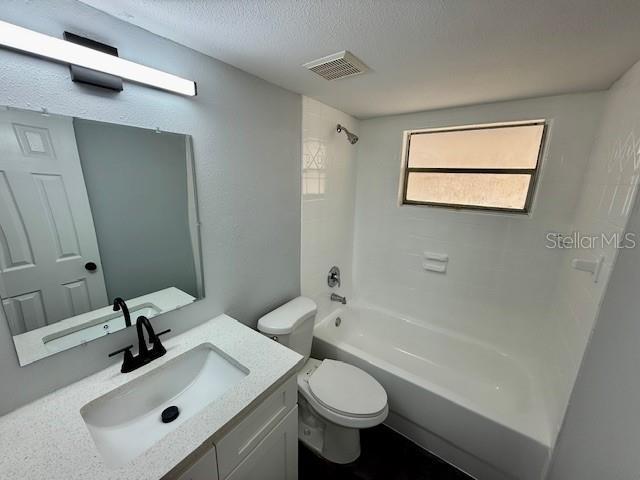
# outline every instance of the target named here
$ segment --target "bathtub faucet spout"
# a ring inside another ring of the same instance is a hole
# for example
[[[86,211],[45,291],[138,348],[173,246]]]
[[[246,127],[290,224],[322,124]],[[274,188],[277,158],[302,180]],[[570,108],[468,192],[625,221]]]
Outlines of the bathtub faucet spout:
[[[333,293],[331,293],[331,298],[330,296],[331,301],[334,301],[339,302],[344,305],[345,303],[346,305],[347,301],[346,297]]]

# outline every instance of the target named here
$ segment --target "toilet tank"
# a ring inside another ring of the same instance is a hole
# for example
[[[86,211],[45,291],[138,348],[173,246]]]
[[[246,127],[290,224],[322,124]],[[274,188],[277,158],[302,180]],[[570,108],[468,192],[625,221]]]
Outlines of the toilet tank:
[[[309,358],[312,344],[314,321],[317,309],[317,306],[314,301],[308,298],[300,296],[288,302],[260,318],[258,322],[258,330],[265,335],[292,349],[305,357],[305,361]]]

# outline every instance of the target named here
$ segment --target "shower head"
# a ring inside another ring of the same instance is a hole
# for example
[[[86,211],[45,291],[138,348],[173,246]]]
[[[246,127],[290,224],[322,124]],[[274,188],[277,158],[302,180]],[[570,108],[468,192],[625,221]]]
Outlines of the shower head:
[[[359,138],[358,136],[350,132],[343,126],[339,124],[337,126],[337,132],[341,132],[344,131],[347,136],[348,140],[351,144],[355,144],[358,142]]]

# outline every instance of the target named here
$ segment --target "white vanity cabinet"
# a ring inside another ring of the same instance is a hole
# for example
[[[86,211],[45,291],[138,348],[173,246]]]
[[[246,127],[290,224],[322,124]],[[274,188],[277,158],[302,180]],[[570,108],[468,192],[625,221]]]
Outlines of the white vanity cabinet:
[[[264,400],[256,405],[240,422],[215,442],[214,446],[178,477],[178,480],[297,480],[298,473],[297,390],[296,378],[294,376]]]
[[[258,445],[226,478],[226,480],[297,480],[298,476],[298,414],[296,405],[285,417]]]

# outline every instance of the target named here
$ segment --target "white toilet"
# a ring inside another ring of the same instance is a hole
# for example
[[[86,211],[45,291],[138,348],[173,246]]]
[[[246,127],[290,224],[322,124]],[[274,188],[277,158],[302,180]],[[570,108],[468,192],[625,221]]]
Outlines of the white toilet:
[[[264,334],[299,353],[305,357],[305,363],[297,377],[299,396],[299,438],[310,448],[326,459],[335,463],[343,464],[355,461],[360,455],[360,429],[376,426],[386,419],[388,412],[387,396],[385,390],[372,376],[360,369],[347,363],[331,360],[319,360],[310,358],[314,323],[317,306],[310,298],[298,297],[264,316],[258,322],[258,330]]]

